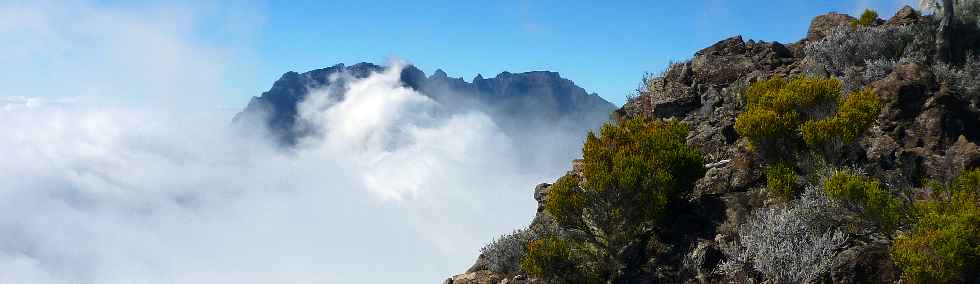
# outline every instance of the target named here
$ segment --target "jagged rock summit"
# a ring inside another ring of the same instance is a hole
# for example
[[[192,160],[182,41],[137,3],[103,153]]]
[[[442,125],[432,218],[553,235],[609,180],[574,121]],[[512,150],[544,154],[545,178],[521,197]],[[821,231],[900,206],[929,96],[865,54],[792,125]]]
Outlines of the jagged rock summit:
[[[559,124],[574,128],[586,128],[600,125],[616,107],[596,94],[587,92],[570,80],[561,77],[557,72],[537,71],[518,73],[503,72],[492,78],[485,79],[482,75],[477,75],[470,83],[461,78],[450,78],[441,68],[429,76],[414,66],[409,65],[402,68],[400,80],[403,84],[451,108],[468,108],[487,112],[503,130],[512,130],[529,125],[540,125]],[[352,78],[360,79],[368,77],[371,73],[384,71],[385,67],[369,63],[360,63],[350,66],[340,64],[303,73],[287,72],[273,84],[271,89],[252,99],[244,110],[236,116],[235,121],[244,121],[249,115],[258,115],[262,124],[284,145],[295,144],[298,138],[310,134],[297,123],[297,106],[314,90],[328,87],[332,84],[346,84],[342,77],[331,82],[331,75],[345,73]]]

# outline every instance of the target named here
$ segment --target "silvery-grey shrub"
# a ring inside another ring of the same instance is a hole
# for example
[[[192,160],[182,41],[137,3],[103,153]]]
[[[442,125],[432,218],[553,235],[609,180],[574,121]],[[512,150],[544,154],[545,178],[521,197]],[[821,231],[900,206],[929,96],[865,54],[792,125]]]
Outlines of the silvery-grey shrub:
[[[554,229],[543,226],[537,226],[526,229],[518,229],[509,234],[502,235],[481,249],[481,253],[487,262],[487,269],[494,272],[501,273],[514,273],[520,270],[519,264],[526,254],[528,244],[541,238],[555,234]]]
[[[920,63],[924,61],[920,58],[904,56],[898,60],[881,58],[870,60],[865,60],[864,81],[866,83],[870,83],[882,79],[891,73],[897,66],[912,63]]]
[[[905,26],[895,27],[891,26],[853,27],[843,25],[835,28],[825,37],[818,41],[808,43],[804,51],[811,63],[820,65],[831,75],[842,76],[849,66],[863,66],[866,60],[899,60],[907,47],[915,38],[911,27]]]
[[[975,99],[980,99],[980,57],[970,55],[968,58],[962,69],[962,77],[959,83],[959,87],[963,93],[968,95]]]
[[[932,66],[932,70],[934,75],[938,81],[945,84],[957,93],[971,99],[975,100],[980,99],[980,57],[969,55],[962,66],[956,66],[941,62]]]
[[[819,188],[809,186],[801,198],[781,206],[759,209],[743,224],[739,226],[737,240],[719,246],[728,258],[716,269],[718,273],[734,277],[741,271],[753,270],[761,274],[769,281],[777,283],[809,283],[817,281],[833,264],[834,255],[847,241],[846,235],[833,220],[833,212],[827,198]]]
[[[896,60],[890,59],[880,59],[869,60],[865,60],[865,65],[864,78],[865,82],[871,82],[882,79],[889,74],[895,67],[898,63]]]

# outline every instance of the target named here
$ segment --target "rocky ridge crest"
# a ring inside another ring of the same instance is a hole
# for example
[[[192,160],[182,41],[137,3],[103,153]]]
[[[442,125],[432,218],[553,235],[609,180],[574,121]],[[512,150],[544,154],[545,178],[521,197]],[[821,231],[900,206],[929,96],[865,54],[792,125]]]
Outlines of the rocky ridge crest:
[[[777,42],[745,41],[740,35],[726,39],[697,52],[690,61],[673,64],[661,76],[647,80],[645,89],[614,113],[619,116],[644,116],[679,120],[692,127],[686,143],[699,149],[705,157],[707,173],[697,184],[697,188],[669,219],[662,236],[671,249],[656,260],[659,267],[645,279],[647,283],[753,283],[763,280],[750,276],[734,279],[715,273],[717,267],[726,257],[719,246],[735,236],[737,228],[755,209],[769,207],[774,201],[764,192],[765,178],[760,166],[766,162],[759,154],[749,150],[747,139],[739,136],[734,127],[736,116],[746,109],[741,93],[752,83],[778,76],[785,77],[815,74],[827,74],[831,72],[813,64],[806,51],[807,44],[822,40],[855,19],[845,14],[831,13],[814,18],[806,37],[798,42],[785,45]],[[882,77],[873,77],[863,84],[874,89],[883,106],[878,122],[851,146],[843,150],[842,163],[892,185],[923,186],[928,180],[945,181],[962,170],[980,166],[980,99],[959,95],[936,74],[935,63],[928,60],[915,62],[899,62]],[[888,241],[879,236],[870,235],[853,238],[845,249],[836,255],[827,280],[837,283],[872,283],[893,282],[898,279],[898,271],[888,258]],[[467,272],[447,279],[443,283],[541,283],[522,275],[502,275],[489,272],[482,255]],[[928,19],[907,5],[889,19],[876,24],[885,27],[903,27],[921,24]],[[539,205],[531,226],[549,226],[551,217],[542,209],[550,184],[541,184],[534,189],[533,196]],[[870,66],[856,66],[852,71],[862,75]],[[576,161],[569,174],[580,172]],[[846,74],[828,74],[841,77]]]

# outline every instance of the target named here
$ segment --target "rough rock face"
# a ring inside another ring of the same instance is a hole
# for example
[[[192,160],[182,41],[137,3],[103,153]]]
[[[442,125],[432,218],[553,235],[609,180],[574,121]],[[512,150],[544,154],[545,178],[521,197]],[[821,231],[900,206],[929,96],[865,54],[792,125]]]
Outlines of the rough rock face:
[[[738,114],[744,110],[739,93],[750,83],[778,75],[786,77],[801,73],[802,55],[789,51],[778,43],[743,43],[740,37],[724,40],[695,54],[692,79],[664,76],[674,89],[695,90],[686,94],[700,102],[682,110],[672,109],[665,111],[657,107],[661,101],[667,101],[656,89],[636,100],[653,100],[649,103],[628,102],[624,109],[656,117],[675,117],[692,126],[687,144],[700,148],[706,159],[708,172],[700,181],[692,198],[694,203],[702,203],[716,196],[724,202],[722,218],[711,223],[718,226],[718,240],[726,239],[753,209],[766,206],[769,198],[757,188],[765,185],[759,165],[764,162],[760,157],[746,150],[746,141],[738,136],[732,127]],[[926,66],[914,64],[899,65],[886,77],[870,84],[884,105],[877,124],[864,134],[853,149],[848,149],[847,164],[887,181],[907,181],[918,187],[927,179],[945,181],[961,170],[980,165],[980,146],[980,112],[968,102],[943,90]],[[866,244],[853,246],[840,253],[830,276],[835,283],[874,283],[891,282],[897,279],[897,271],[887,256],[887,245],[871,240],[861,240]],[[819,40],[826,31],[838,25],[847,24],[852,18],[845,15],[832,13],[815,18],[805,41]],[[670,281],[707,283],[719,281],[706,276],[698,261],[677,264],[677,270],[695,272]],[[676,244],[691,247],[688,258],[699,259],[713,246],[710,240]],[[899,11],[888,23],[897,25],[912,23],[920,18],[910,7]]]
[[[835,13],[829,13],[829,14],[818,16],[812,20],[806,39],[808,41],[815,41],[820,39],[827,35],[829,31],[838,26],[849,24],[855,18],[845,14]]]
[[[485,270],[481,270],[466,273],[454,276],[445,280],[442,284],[536,284],[543,283],[542,281],[535,279],[530,279],[523,275],[508,276],[494,273]]]
[[[570,80],[563,78],[556,72],[539,71],[520,73],[504,72],[493,78],[484,79],[480,74],[469,83],[460,78],[449,78],[445,72],[438,70],[427,78],[425,73],[413,66],[406,66],[401,72],[400,79],[404,85],[456,110],[475,109],[486,112],[505,130],[521,127],[531,124],[546,125],[559,124],[586,127],[597,125],[605,121],[615,106],[595,94],[590,94]],[[364,78],[375,72],[382,72],[385,67],[367,63],[360,63],[350,66],[340,64],[303,73],[288,72],[275,82],[270,90],[252,99],[244,110],[235,117],[236,122],[250,124],[257,123],[248,119],[255,117],[284,145],[294,145],[298,139],[310,133],[297,120],[297,106],[315,89],[327,88],[333,84],[347,84],[345,77],[339,77],[332,81],[330,76],[343,73],[353,78]],[[244,125],[251,128],[256,125]]]
[[[926,179],[946,180],[961,170],[978,164],[975,144],[980,140],[980,113],[970,103],[948,93],[939,87],[932,75],[920,65],[910,64],[900,66],[883,80],[874,83],[879,97],[884,103],[883,111],[879,119],[881,133],[872,133],[863,138],[870,151],[869,161],[877,164],[870,168],[879,174],[896,175],[900,172],[889,172],[895,169],[902,169],[901,174],[915,185],[920,187]]]
[[[839,253],[836,257],[838,264],[831,270],[830,277],[833,283],[892,283],[898,280],[894,264],[888,261],[881,261],[890,258],[889,253],[889,247],[887,242],[878,241],[867,244],[855,246]]]
[[[853,17],[833,13],[815,18],[805,39],[793,44],[745,41],[740,37],[725,39],[696,53],[691,61],[674,64],[661,77],[650,81],[646,91],[626,103],[617,113],[621,116],[645,115],[651,117],[677,119],[692,127],[686,142],[701,151],[705,158],[707,173],[697,184],[687,203],[679,205],[666,222],[662,238],[672,249],[657,259],[657,272],[644,280],[653,283],[756,283],[764,281],[751,276],[745,279],[726,279],[712,271],[726,256],[720,252],[719,243],[734,239],[738,225],[743,224],[754,210],[771,206],[775,202],[762,188],[766,184],[762,170],[766,160],[748,149],[748,141],[738,135],[734,128],[735,119],[745,108],[742,93],[751,83],[777,76],[788,77],[803,73],[804,55],[801,50],[806,41],[820,40],[831,28],[849,23]],[[929,180],[946,181],[962,170],[980,166],[980,111],[976,104],[953,94],[938,82],[929,65],[910,63],[897,66],[884,78],[869,83],[882,103],[882,110],[875,124],[844,150],[842,163],[892,184],[907,184],[918,187]],[[846,248],[836,254],[834,264],[824,279],[836,283],[889,283],[898,281],[898,271],[888,255],[889,241],[879,236],[856,235]],[[534,223],[550,222],[548,215],[540,205],[547,199],[548,185],[543,183],[534,190],[534,197],[539,203]],[[884,24],[898,25],[918,22],[921,16],[906,6]]]
[[[894,26],[898,26],[910,24],[917,22],[920,19],[921,15],[910,6],[905,6],[898,11],[897,11],[895,15],[886,22],[886,24]]]

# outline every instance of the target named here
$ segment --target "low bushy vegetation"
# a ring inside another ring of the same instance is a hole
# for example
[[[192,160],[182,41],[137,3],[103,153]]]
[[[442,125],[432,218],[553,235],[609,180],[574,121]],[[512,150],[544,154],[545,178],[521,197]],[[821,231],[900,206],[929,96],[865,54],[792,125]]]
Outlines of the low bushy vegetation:
[[[586,254],[586,252],[578,252],[574,246],[568,242],[557,237],[548,237],[530,243],[527,256],[520,263],[521,267],[530,275],[540,277],[549,283],[568,283],[572,284],[581,283],[585,284],[597,282],[596,273],[588,271],[589,267],[583,264],[582,254]]]
[[[980,191],[980,170],[975,169],[964,173],[957,177],[951,185],[936,188],[928,199],[916,202],[914,211],[915,215],[914,225],[911,231],[900,235],[892,244],[892,256],[895,262],[901,269],[903,279],[913,283],[975,283],[980,280],[980,200],[977,195]]]
[[[799,128],[805,121],[824,116],[831,112],[834,103],[841,95],[842,89],[840,81],[835,79],[799,78],[788,80],[778,77],[752,84],[745,92],[746,110],[737,117],[735,128],[740,135],[749,138],[753,146],[764,151],[777,152],[778,147],[792,146],[799,137]]]
[[[847,240],[846,234],[833,220],[834,214],[825,195],[816,187],[808,187],[800,198],[782,206],[757,209],[746,223],[739,226],[737,231],[738,239],[731,243],[725,243],[720,247],[728,257],[718,268],[717,272],[736,280],[746,271],[759,273],[773,283],[811,283],[817,280],[828,271],[833,263],[833,257],[837,250],[842,247]]]
[[[516,230],[510,234],[502,235],[481,249],[481,254],[486,261],[487,269],[494,272],[507,274],[520,272],[520,261],[526,256],[529,244],[535,241],[555,235],[556,232],[542,226]]]
[[[770,194],[783,198],[785,200],[790,200],[794,198],[797,192],[797,177],[796,173],[792,167],[785,163],[777,163],[767,167],[766,171],[767,189]]]
[[[906,50],[912,43],[916,36],[912,27],[904,26],[900,27],[888,26],[873,26],[857,25],[853,26],[842,26],[835,28],[825,37],[818,41],[808,43],[804,51],[814,68],[821,68],[834,76],[843,76],[848,67],[855,67],[864,66],[866,61],[885,60],[899,61],[905,57],[905,61],[921,61],[910,57],[917,53]]]
[[[531,248],[522,266],[529,274],[546,279],[564,279],[565,275],[578,275],[587,279],[603,279],[621,281],[634,267],[628,265],[625,255],[634,253],[629,249],[641,248],[652,238],[671,202],[693,189],[695,182],[705,174],[703,159],[698,151],[685,145],[687,127],[675,121],[665,122],[634,118],[603,126],[598,136],[590,132],[583,148],[582,176],[570,175],[560,178],[552,187],[544,207],[562,229],[562,240],[549,239],[537,242]],[[576,274],[567,274],[569,258],[574,258]]]
[[[980,100],[980,57],[969,55],[964,63],[958,66],[945,63],[939,63],[933,66],[933,72],[939,81],[956,94],[970,100],[976,101]]]
[[[872,26],[876,24],[878,20],[878,13],[875,11],[870,9],[866,9],[859,18],[851,21],[852,27],[862,26],[863,27],[867,27]]]
[[[884,78],[892,72],[900,63],[893,59],[886,59],[880,58],[878,59],[871,59],[865,60],[865,68],[863,76],[863,82],[871,82],[879,80]],[[901,62],[904,63],[908,62]]]
[[[841,170],[835,172],[823,181],[823,190],[830,198],[843,204],[848,208],[861,212],[866,219],[871,221],[879,227],[881,232],[889,234],[897,227],[904,213],[904,209],[900,200],[893,196],[891,192],[878,181],[847,170]]]
[[[872,90],[865,90],[853,93],[839,100],[836,113],[832,116],[823,119],[804,122],[801,128],[803,139],[810,148],[818,148],[830,145],[839,145],[851,143],[875,122],[877,117],[881,110],[881,103]]]
[[[881,104],[873,91],[867,89],[844,96],[841,83],[838,79],[797,78],[789,80],[777,77],[772,79],[758,82],[749,87],[745,94],[748,109],[736,118],[735,129],[741,135],[750,139],[752,147],[759,150],[770,159],[780,160],[792,155],[801,141],[811,149],[821,150],[828,157],[834,157],[838,148],[842,145],[851,143],[873,124],[881,110]]]

